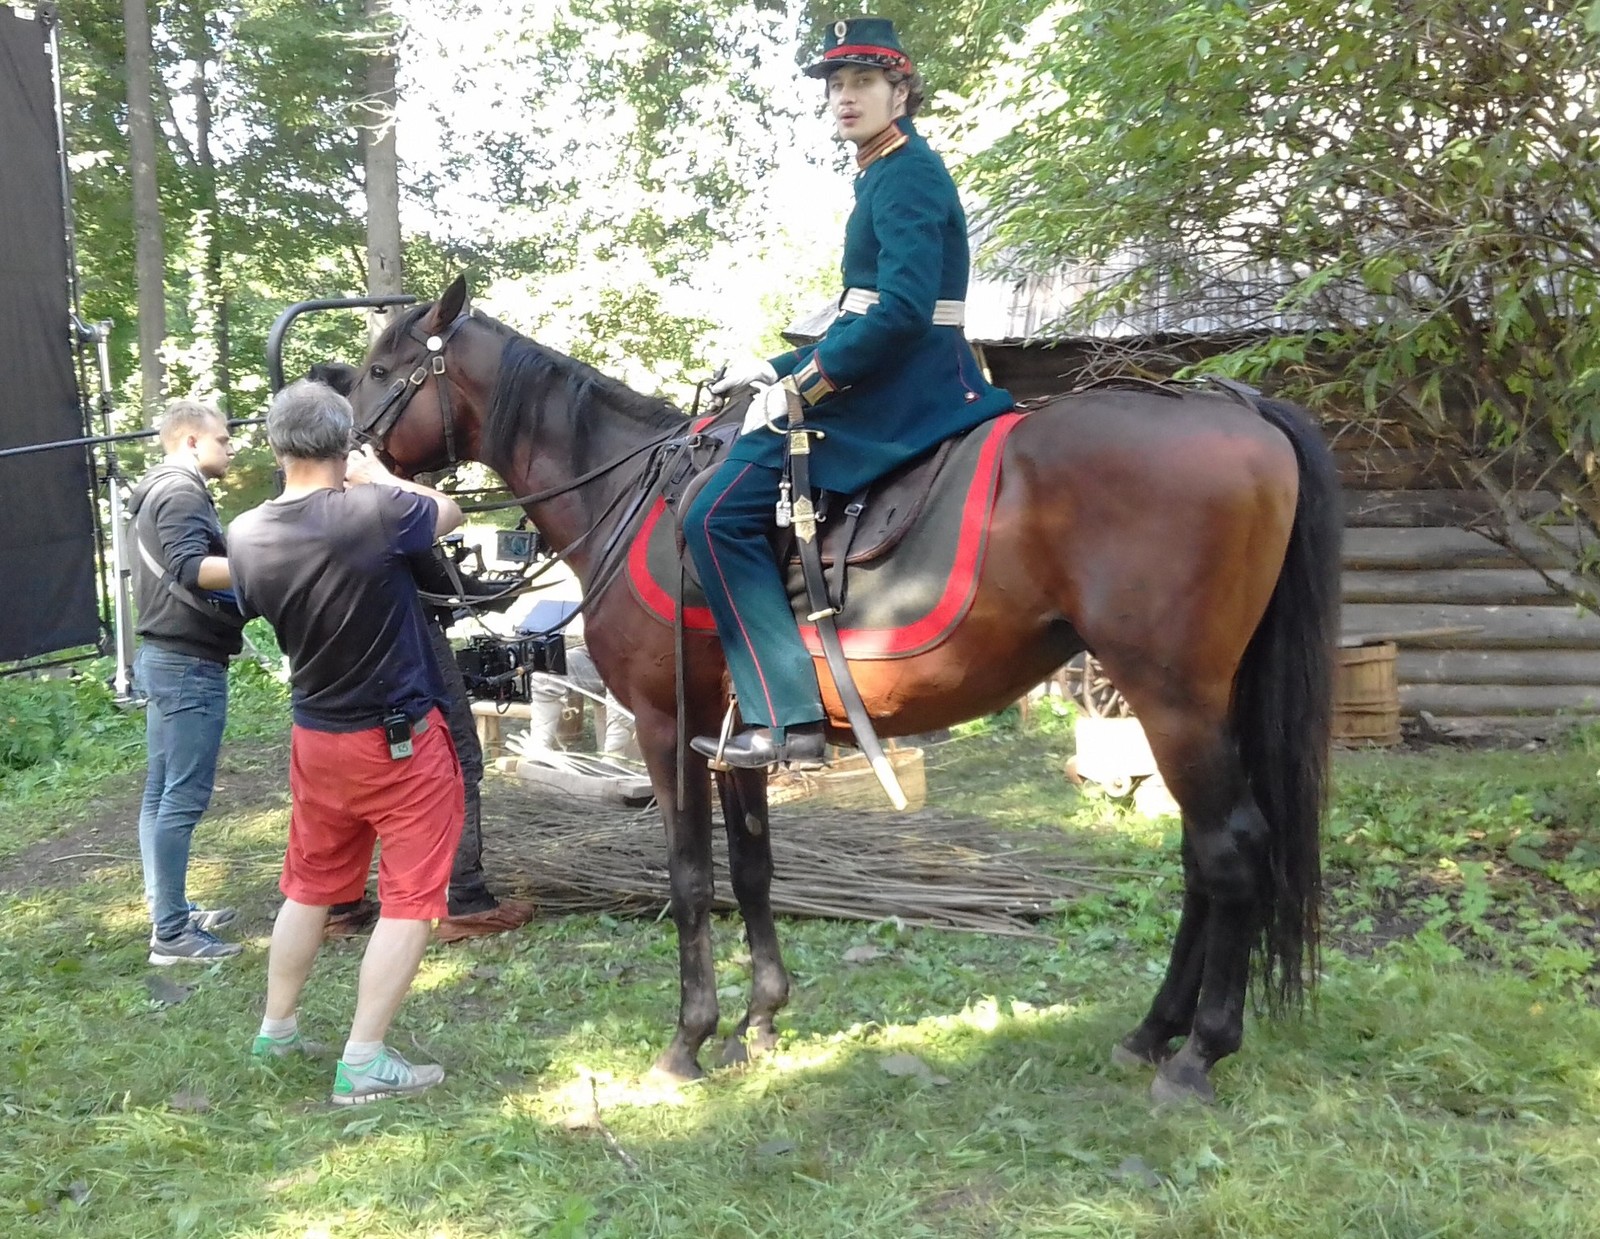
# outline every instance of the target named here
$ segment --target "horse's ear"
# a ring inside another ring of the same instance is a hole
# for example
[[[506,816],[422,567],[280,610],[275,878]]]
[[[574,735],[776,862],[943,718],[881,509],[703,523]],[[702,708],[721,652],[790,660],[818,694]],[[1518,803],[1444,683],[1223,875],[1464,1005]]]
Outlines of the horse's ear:
[[[464,276],[457,276],[455,280],[448,286],[424,317],[421,326],[426,334],[437,334],[443,330],[466,310],[468,302],[468,287]]]
[[[313,381],[322,383],[344,396],[349,396],[355,385],[360,371],[354,366],[340,362],[326,362],[313,365],[306,376]]]

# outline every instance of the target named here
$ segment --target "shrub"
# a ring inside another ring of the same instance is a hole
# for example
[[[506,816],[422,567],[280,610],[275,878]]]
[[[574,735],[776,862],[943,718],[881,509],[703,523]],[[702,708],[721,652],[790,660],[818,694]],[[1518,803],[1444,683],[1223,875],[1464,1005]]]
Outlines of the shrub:
[[[108,686],[94,674],[76,673],[62,678],[12,677],[0,680],[0,771],[23,771],[50,762],[73,762],[98,749],[119,753],[138,748],[142,741],[142,716],[119,709]]]

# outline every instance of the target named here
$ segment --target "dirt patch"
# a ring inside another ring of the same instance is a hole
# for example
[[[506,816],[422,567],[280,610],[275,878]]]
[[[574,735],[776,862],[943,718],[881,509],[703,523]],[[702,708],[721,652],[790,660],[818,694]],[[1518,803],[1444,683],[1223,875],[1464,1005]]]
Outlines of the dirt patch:
[[[0,861],[0,894],[74,887],[111,863],[139,864],[137,825],[145,775],[142,769],[106,780],[92,804],[84,806],[76,820],[55,835]],[[286,804],[288,748],[286,740],[240,742],[224,747],[220,756],[215,792],[206,816],[213,818]]]

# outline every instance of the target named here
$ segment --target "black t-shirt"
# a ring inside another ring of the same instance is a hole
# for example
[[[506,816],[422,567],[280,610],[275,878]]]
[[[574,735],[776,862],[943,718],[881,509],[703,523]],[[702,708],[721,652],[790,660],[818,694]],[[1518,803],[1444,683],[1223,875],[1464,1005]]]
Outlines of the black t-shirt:
[[[324,489],[295,499],[270,501],[238,517],[229,527],[229,557],[235,590],[245,614],[267,617],[290,661],[294,722],[319,731],[350,732],[380,725],[384,715],[398,708],[414,721],[445,700],[444,686],[431,652],[424,615],[406,556],[427,552],[434,539],[438,509],[430,498],[379,483],[339,491]]]

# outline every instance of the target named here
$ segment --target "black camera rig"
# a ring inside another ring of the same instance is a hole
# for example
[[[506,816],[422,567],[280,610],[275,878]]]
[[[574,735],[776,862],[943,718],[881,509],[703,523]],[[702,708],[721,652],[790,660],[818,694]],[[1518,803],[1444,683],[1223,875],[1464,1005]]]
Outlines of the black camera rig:
[[[564,676],[567,670],[564,635],[558,631],[550,634],[504,638],[486,635],[474,637],[464,646],[454,650],[456,663],[471,699],[503,703],[532,701],[531,678],[536,672]]]

